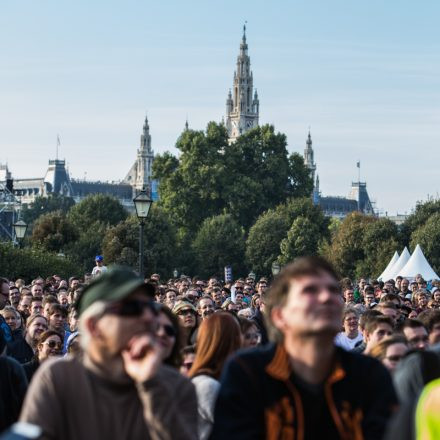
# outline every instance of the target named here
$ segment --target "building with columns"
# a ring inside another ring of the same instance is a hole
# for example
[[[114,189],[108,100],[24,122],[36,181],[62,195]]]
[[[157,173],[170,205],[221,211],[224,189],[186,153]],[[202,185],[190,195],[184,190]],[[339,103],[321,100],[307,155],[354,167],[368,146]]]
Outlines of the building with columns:
[[[248,46],[246,40],[246,26],[244,26],[242,40],[240,44],[240,50],[237,58],[236,69],[234,73],[233,86],[229,91],[226,103],[226,126],[228,133],[230,142],[234,142],[240,135],[257,126],[259,122],[259,102],[257,90],[253,91],[253,74],[250,67],[250,58],[248,54]]]

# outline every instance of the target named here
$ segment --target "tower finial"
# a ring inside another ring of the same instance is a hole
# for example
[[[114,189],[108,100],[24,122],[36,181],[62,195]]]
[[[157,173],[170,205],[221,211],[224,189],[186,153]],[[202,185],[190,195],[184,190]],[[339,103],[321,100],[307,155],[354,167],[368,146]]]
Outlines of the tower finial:
[[[189,129],[188,116],[189,115],[186,115],[185,130],[186,131],[190,130]]]
[[[246,20],[243,26],[243,41],[246,41],[246,26],[247,22]]]

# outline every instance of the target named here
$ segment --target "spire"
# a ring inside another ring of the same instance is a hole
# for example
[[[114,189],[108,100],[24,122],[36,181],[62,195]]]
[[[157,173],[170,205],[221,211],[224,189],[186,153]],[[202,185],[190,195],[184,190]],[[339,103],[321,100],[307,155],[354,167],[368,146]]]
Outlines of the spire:
[[[145,121],[143,127],[143,131],[144,135],[148,135],[149,133],[149,128],[148,117],[146,114]]]
[[[186,117],[185,127],[185,131],[188,131],[189,130],[188,117]]]
[[[152,152],[151,149],[151,137],[149,131],[149,126],[148,119],[147,115],[146,115],[143,127],[143,132],[141,136],[141,140],[140,151]]]
[[[312,142],[310,130],[310,128],[309,126],[308,137],[306,143],[306,144],[308,148],[312,148]]]
[[[243,34],[242,41],[245,45],[246,43],[246,25],[247,21],[245,21],[245,24],[243,26]]]

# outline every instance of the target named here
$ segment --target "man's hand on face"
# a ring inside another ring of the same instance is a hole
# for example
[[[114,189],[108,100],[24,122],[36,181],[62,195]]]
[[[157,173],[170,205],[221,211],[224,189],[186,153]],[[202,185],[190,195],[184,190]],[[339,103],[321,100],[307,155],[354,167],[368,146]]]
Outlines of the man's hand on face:
[[[122,357],[126,373],[137,383],[142,383],[155,376],[161,363],[161,349],[160,344],[157,344],[153,337],[148,335],[136,335],[128,342],[128,348],[122,352]]]

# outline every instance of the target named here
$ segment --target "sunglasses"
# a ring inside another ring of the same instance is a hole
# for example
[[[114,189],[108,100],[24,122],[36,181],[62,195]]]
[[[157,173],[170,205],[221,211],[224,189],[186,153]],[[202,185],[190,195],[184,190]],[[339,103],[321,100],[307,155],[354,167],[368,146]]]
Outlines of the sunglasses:
[[[194,311],[191,309],[184,309],[186,310],[182,310],[178,312],[178,315],[181,316],[185,316],[194,314]]]
[[[158,327],[158,329],[162,328],[167,336],[170,337],[174,337],[176,336],[176,332],[173,326],[168,324],[159,324]]]
[[[193,364],[192,362],[184,362],[182,365],[182,367],[186,369],[186,370],[190,370]]]
[[[132,299],[134,300],[128,300],[111,304],[106,307],[105,313],[119,316],[124,317],[137,317],[141,316],[146,309],[150,310],[156,317],[158,313],[157,304],[153,301],[147,301]]]
[[[49,348],[53,349],[55,348],[60,349],[62,348],[62,344],[59,342],[53,341],[55,340],[51,340],[49,341],[45,341],[45,343]]]
[[[393,356],[388,356],[387,359],[392,362],[399,362],[403,357],[404,356],[395,355]]]

